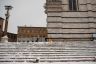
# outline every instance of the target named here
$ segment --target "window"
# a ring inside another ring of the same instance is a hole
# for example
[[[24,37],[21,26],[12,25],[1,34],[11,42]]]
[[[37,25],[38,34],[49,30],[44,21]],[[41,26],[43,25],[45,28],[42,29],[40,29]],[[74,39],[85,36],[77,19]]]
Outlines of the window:
[[[69,0],[69,10],[73,11],[77,11],[78,9],[78,0]]]

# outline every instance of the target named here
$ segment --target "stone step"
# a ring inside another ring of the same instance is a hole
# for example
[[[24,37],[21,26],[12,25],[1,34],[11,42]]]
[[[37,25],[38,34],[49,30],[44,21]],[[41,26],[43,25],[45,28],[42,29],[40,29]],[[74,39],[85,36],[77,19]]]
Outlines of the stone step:
[[[41,59],[40,62],[94,62],[96,60],[92,59],[52,59],[54,60],[50,59],[49,60],[47,59]]]
[[[38,61],[43,62],[74,62],[78,61],[76,62],[84,61],[88,62],[93,61],[95,60],[91,58],[82,58],[84,59],[80,58],[82,59],[41,59]],[[25,61],[29,62],[27,61],[31,62],[35,62],[37,60],[35,59],[24,59],[26,60],[22,59],[23,60],[19,59],[13,60],[15,59],[11,60],[13,59],[7,59],[5,60],[0,60],[0,62],[17,62],[15,61],[20,62]]]
[[[61,45],[57,45],[51,46],[53,45],[46,45],[48,46],[44,45],[43,46],[41,45],[37,45],[40,47],[56,47],[54,46],[58,47],[63,46],[61,47],[66,46],[93,46],[91,45],[95,46],[96,46],[96,45],[93,45],[96,44],[95,42],[94,44],[88,43],[90,44],[86,43],[88,44],[84,44],[80,43],[82,44],[78,44],[72,43],[74,44],[69,44]],[[0,44],[0,47],[9,46],[15,46],[17,47],[22,46],[20,47],[26,46],[30,46],[28,47],[34,46],[35,48],[35,45],[31,45],[26,43],[28,45],[20,44]]]
[[[96,55],[94,54],[31,54],[33,55],[29,54],[19,54],[11,55],[13,54],[9,54],[7,55],[0,55],[0,58],[4,58],[17,57],[59,57],[72,56],[94,56],[95,58]]]
[[[43,53],[49,54],[47,53],[78,53],[76,52],[80,53],[84,52],[85,53],[96,53],[96,51],[70,51],[62,52],[58,52],[52,51],[54,52],[49,51],[51,52],[47,51],[34,51],[36,52],[32,51],[0,51],[0,54],[5,53],[11,53],[9,54],[14,53],[36,53],[36,54],[40,53],[44,54]]]
[[[93,56],[86,56],[88,57],[84,56],[63,56],[65,57],[60,56],[56,57],[57,56],[52,57],[54,56],[50,57],[39,57],[41,59],[71,59],[76,58],[74,59],[83,58],[96,58]],[[18,57],[12,57],[14,56],[10,57],[4,57],[0,58],[1,59],[15,59],[13,58],[18,59],[33,59],[38,57],[27,57],[22,56]]]
[[[96,47],[96,45],[92,44],[81,44],[83,45],[77,44],[79,45],[73,44],[74,45],[69,44],[71,45],[63,45],[65,46],[60,45],[63,47],[75,46],[79,46],[77,47],[81,46],[85,46],[86,48],[86,46],[91,47],[91,46]],[[61,47],[59,46],[38,46],[39,47],[48,47],[46,48],[50,47],[54,47],[52,48],[57,47]],[[23,47],[25,45],[20,45],[22,44],[18,45],[11,45],[9,46],[14,46],[19,47],[19,46]],[[29,47],[37,47],[37,46],[27,45]]]
[[[94,58],[92,59],[96,58],[92,56],[88,57],[84,57],[86,56],[82,57],[83,56],[79,57],[81,56],[74,57],[76,56],[72,57],[74,56],[68,56],[64,57],[39,57],[41,59],[73,59],[86,58]],[[21,56],[19,57],[12,57],[0,58],[1,59],[36,59],[37,57],[25,57]]]
[[[40,55],[41,54],[34,55],[36,54],[32,55],[31,54],[29,55],[25,54],[27,55],[21,55],[24,56],[96,56],[96,54],[59,54],[55,55],[55,54],[50,55],[52,54],[48,55],[49,54],[43,55],[44,54]],[[12,56],[11,54],[7,55],[0,55],[1,56],[3,57],[8,56]],[[14,56],[22,56],[19,54],[16,55],[12,55]]]
[[[91,56],[87,55],[86,56],[82,55],[84,56],[72,55],[56,55],[58,56],[54,55],[53,56],[51,55],[46,55],[39,57],[41,58],[95,58],[95,56]],[[6,54],[5,56],[1,56],[0,58],[36,58],[35,56],[29,55],[26,56],[22,55],[19,56],[19,54],[17,57],[14,55],[11,56],[10,54],[10,57],[8,57]],[[49,56],[50,56],[51,57],[49,57]]]
[[[60,62],[73,61],[94,61],[96,54],[96,45],[95,45],[96,43],[88,43],[90,42],[86,43],[82,42],[84,43],[75,43],[71,42],[73,43],[66,43],[62,45],[56,45],[58,44],[54,45],[56,44],[52,45],[48,45],[50,44],[44,46],[44,44],[40,44],[39,46],[39,44],[25,43],[11,43],[7,44],[3,43],[0,43],[0,62],[5,61],[21,61],[19,60],[24,61],[32,61],[32,62],[36,60],[36,58],[37,58],[39,57],[41,62],[58,62],[62,61]]]
[[[16,53],[22,54],[96,54],[96,51],[93,52],[89,51],[83,51],[83,53],[81,51],[77,51],[73,52],[75,51],[69,52],[52,52],[46,51],[48,52],[42,51],[44,52],[39,51],[38,53],[38,51],[32,52],[24,51],[26,52],[12,52],[6,51],[8,52],[0,52],[0,55],[13,54],[18,54]]]
[[[31,49],[32,50],[28,49],[0,49],[0,52],[53,52],[51,53],[56,52],[96,52],[96,51],[95,47],[94,49],[65,49],[61,50],[55,49],[57,50],[49,49],[51,50],[47,49],[44,50],[44,49],[37,50]]]
[[[80,42],[81,43],[71,43],[73,42],[69,43],[64,42],[64,43],[60,45],[58,43],[57,47],[64,46],[70,46],[68,45],[75,46],[73,45],[78,46],[92,46],[90,45],[96,46],[96,45],[93,44],[96,44],[96,43],[91,43],[93,42],[87,43],[89,42],[84,43]],[[0,47],[7,46],[13,46],[20,47],[18,46],[24,47],[22,46],[27,46],[31,47],[32,46],[36,46],[34,45],[31,43],[32,44],[28,43],[27,44],[25,43],[13,43],[15,44],[10,43],[6,44],[2,43],[0,43]],[[51,46],[53,45],[46,45],[48,44],[44,45],[43,46],[50,47],[53,47],[57,45]],[[38,46],[42,46],[41,44]],[[37,44],[35,44],[37,45],[39,44]]]
[[[0,48],[1,49],[18,49],[16,50],[21,49],[30,49],[35,50],[33,49],[37,50],[41,50],[39,49],[44,50],[42,49],[46,50],[44,49],[51,50],[49,49],[53,50],[51,49],[55,50],[59,50],[68,49],[95,49],[96,47],[53,47],[55,48],[51,47],[30,47],[26,46],[28,47],[20,47],[22,48],[14,47],[4,47]]]

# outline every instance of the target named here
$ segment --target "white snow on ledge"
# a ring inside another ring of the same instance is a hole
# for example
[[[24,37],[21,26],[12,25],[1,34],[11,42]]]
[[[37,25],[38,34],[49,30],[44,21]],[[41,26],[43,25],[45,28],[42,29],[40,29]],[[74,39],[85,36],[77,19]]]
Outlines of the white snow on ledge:
[[[0,63],[1,64],[96,64],[96,62],[54,62],[50,63],[46,62],[34,63],[21,62],[20,63],[18,62],[7,62],[9,63],[5,62],[7,63],[4,62],[2,63]]]

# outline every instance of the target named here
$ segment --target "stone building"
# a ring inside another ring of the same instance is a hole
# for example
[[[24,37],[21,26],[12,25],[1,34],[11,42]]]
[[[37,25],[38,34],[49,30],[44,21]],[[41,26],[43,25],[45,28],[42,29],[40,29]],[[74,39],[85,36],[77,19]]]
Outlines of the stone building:
[[[13,33],[7,32],[8,40],[8,42],[17,42],[17,34]]]
[[[47,23],[48,31],[48,38],[52,40],[53,41],[89,41],[93,40],[93,34],[96,33],[96,0],[46,0],[46,4],[45,7],[46,11],[45,12],[47,15],[47,21],[48,25]]]
[[[47,41],[47,28],[45,27],[29,27],[23,26],[19,26],[18,28],[18,32],[17,41],[20,42],[43,42]]]

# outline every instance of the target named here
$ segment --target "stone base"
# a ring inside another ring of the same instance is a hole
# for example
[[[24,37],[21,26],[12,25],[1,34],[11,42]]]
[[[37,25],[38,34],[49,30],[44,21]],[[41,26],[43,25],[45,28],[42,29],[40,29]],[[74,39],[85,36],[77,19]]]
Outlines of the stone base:
[[[6,34],[5,36],[1,38],[1,42],[4,43],[8,42],[8,38]]]

